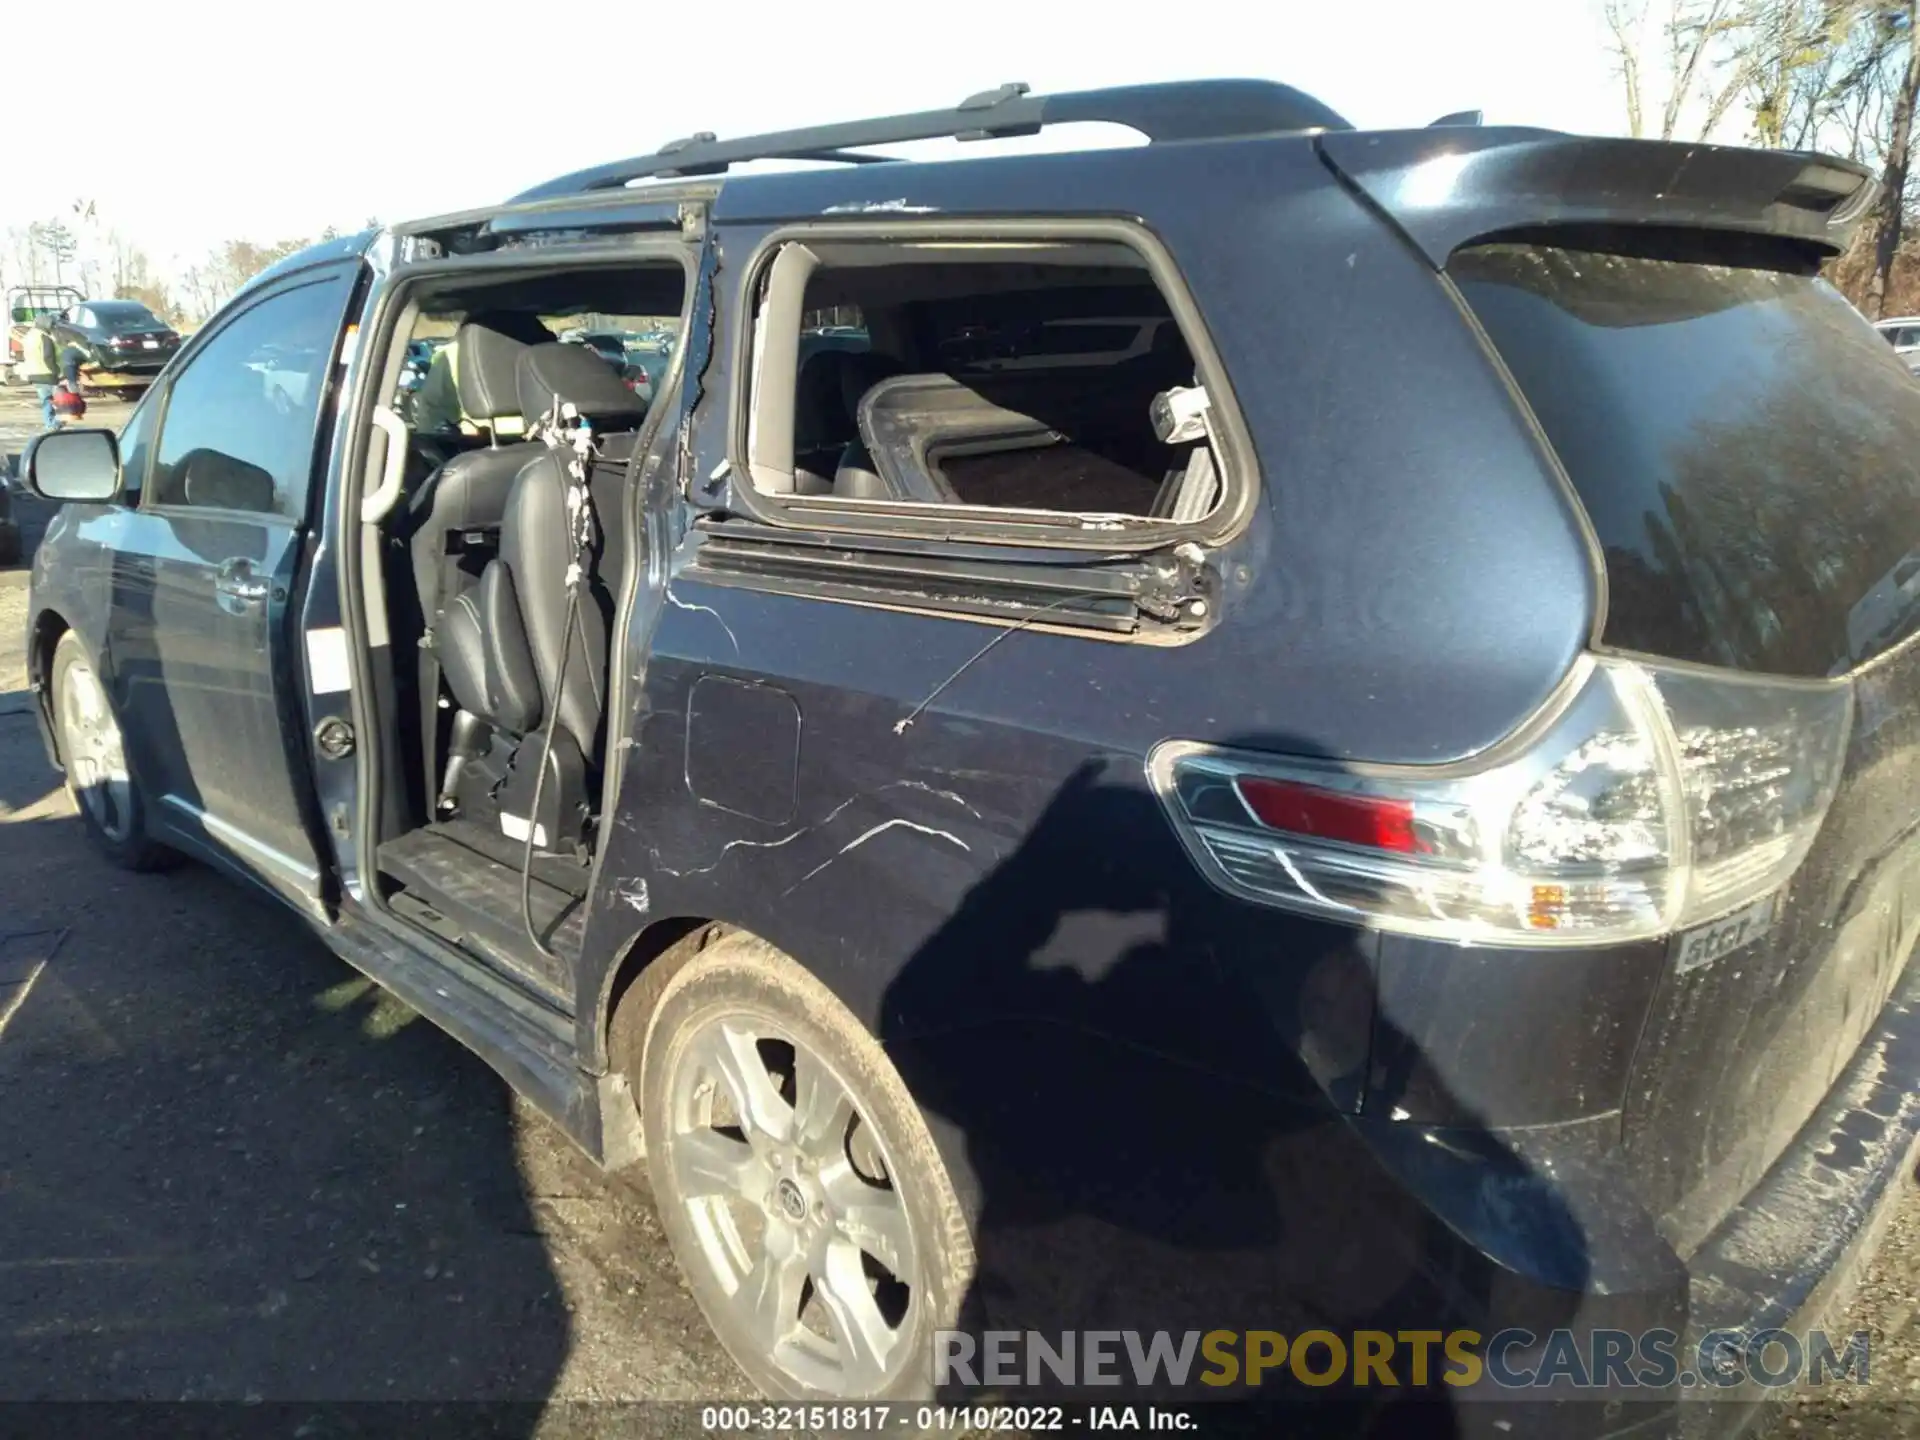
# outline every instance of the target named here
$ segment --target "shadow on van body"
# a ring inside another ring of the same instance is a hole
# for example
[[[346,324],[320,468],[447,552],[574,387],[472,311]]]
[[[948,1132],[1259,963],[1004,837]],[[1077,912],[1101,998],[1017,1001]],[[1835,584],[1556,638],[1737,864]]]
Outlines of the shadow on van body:
[[[1552,1286],[1514,1286],[1409,1192],[1375,1140],[1391,1119],[1358,1114],[1374,1059],[1404,1072],[1419,1056],[1375,1004],[1377,951],[1354,929],[1228,900],[1209,886],[1182,847],[1136,758],[1088,761],[1060,788],[1035,825],[916,953],[885,996],[883,1039],[948,1150],[964,1145],[978,1263],[963,1322],[983,1349],[986,1331],[1041,1331],[1057,1351],[1064,1332],[1167,1332],[1177,1348],[1187,1333],[1330,1330],[1350,1344],[1354,1331],[1485,1329],[1489,1312],[1542,1333],[1571,1319],[1589,1279],[1583,1228],[1546,1180],[1477,1122],[1449,1127],[1448,1144],[1476,1158],[1462,1173],[1495,1177],[1522,1245],[1550,1269]],[[1411,1387],[1408,1350],[1395,1351],[1401,1390],[1299,1384],[1283,1360],[1254,1385],[1200,1383],[1223,1368],[1197,1352],[1184,1385],[1138,1384],[1125,1344],[1111,1339],[1118,1382],[1067,1387],[1018,1350],[1018,1384],[971,1386],[951,1372],[942,1393],[955,1401],[996,1391],[1008,1400],[1238,1402],[1209,1412],[1208,1428],[1238,1417],[1263,1434],[1284,1406],[1289,1433],[1464,1434],[1455,1411],[1493,1409],[1455,1401],[1436,1345],[1427,1387]],[[1237,742],[1250,750],[1303,754],[1300,743],[1266,735]],[[1326,1372],[1330,1351],[1312,1350],[1304,1370]],[[1244,1364],[1246,1345],[1233,1337],[1227,1351]]]

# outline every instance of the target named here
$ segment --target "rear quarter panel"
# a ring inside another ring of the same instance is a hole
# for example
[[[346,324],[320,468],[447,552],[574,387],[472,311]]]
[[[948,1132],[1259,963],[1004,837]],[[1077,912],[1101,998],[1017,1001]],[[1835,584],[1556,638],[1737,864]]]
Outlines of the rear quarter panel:
[[[1356,762],[1445,763],[1492,747],[1549,697],[1592,632],[1600,589],[1578,515],[1448,288],[1399,236],[1339,188],[1306,142],[1273,140],[843,174],[773,177],[721,192],[718,330],[691,436],[686,473],[709,477],[726,461],[732,329],[744,311],[745,259],[776,224],[838,207],[977,216],[1022,211],[1138,219],[1167,246],[1205,317],[1255,444],[1260,474],[1251,522],[1216,555],[1224,583],[1214,628],[1182,645],[1127,643],[781,595],[702,577],[697,528],[656,514],[654,590],[621,647],[634,708],[611,723],[628,754],[591,911],[577,1006],[583,1055],[604,1064],[604,1002],[619,959],[649,926],[700,916],[761,934],[821,977],[899,1065],[979,1220],[983,1270],[1012,1277],[1045,1248],[1072,1326],[1122,1307],[1129,1325],[1218,1325],[1234,1293],[1265,1318],[1301,1297],[1338,1314],[1371,1315],[1420,1284],[1426,1219],[1339,1120],[1362,1106],[1380,976],[1377,943],[1359,930],[1230,901],[1199,877],[1146,779],[1146,756],[1172,737]],[[1181,1301],[1146,1278],[1169,1250],[1181,1254]],[[1070,1302],[1097,1275],[1109,1291]]]

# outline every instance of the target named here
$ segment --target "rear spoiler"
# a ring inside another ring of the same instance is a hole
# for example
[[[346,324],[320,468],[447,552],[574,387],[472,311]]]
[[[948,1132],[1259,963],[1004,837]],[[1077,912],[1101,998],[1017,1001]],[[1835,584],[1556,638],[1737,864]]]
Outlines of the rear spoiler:
[[[1393,221],[1438,269],[1464,244],[1506,231],[1552,225],[1617,224],[1729,231],[1782,237],[1837,255],[1878,192],[1872,173],[1857,163],[1820,154],[1653,141],[1584,137],[1533,129],[1505,128],[1322,133],[1314,140],[1324,161]]]

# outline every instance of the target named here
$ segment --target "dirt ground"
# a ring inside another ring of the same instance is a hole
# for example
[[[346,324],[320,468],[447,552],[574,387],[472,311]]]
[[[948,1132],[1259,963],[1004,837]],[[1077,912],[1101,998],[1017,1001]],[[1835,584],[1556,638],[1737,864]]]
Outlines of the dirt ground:
[[[0,1096],[0,1399],[226,1399],[276,1404],[374,1400],[520,1402],[518,1435],[698,1433],[698,1409],[657,1402],[744,1398],[744,1383],[713,1340],[679,1277],[643,1188],[602,1176],[473,1056],[329,954],[292,915],[194,865],[156,877],[123,875],[93,857],[41,748],[24,683],[27,572],[0,569]],[[1770,1419],[1769,1433],[1871,1440],[1920,1435],[1920,1206],[1910,1193],[1839,1329],[1872,1332],[1872,1380],[1804,1394]],[[0,451],[18,451],[38,425],[30,391],[0,390]],[[119,424],[127,406],[93,400],[87,423]],[[25,505],[30,547],[46,512]],[[290,1418],[286,1434],[327,1434]]]

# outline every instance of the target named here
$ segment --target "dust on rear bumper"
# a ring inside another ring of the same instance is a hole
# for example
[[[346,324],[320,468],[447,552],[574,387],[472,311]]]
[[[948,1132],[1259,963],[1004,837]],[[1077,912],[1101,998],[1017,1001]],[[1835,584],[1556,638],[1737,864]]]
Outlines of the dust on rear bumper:
[[[1804,1337],[1809,1329],[1845,1330],[1845,1312],[1859,1279],[1900,1199],[1908,1192],[1920,1151],[1920,967],[1911,965],[1868,1036],[1799,1135],[1759,1184],[1688,1260],[1690,1328],[1695,1339],[1717,1330],[1753,1334],[1776,1329]],[[1751,1384],[1682,1408],[1687,1437],[1737,1435],[1757,1418],[1764,1391]]]

